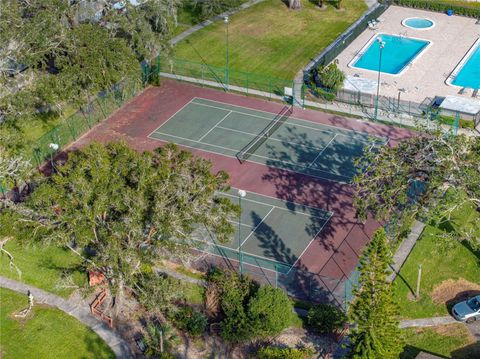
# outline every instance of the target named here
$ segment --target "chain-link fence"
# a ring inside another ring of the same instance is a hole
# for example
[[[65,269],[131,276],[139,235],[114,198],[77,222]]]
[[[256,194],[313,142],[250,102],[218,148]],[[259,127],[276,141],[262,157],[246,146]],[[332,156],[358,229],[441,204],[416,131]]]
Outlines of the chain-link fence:
[[[33,146],[33,161],[37,166],[47,159],[55,155],[60,149],[76,140],[82,135],[123,105],[127,101],[134,97],[150,83],[156,84],[159,80],[160,58],[156,57],[151,63],[145,61],[141,63],[141,76],[138,78],[126,79],[115,85],[110,89],[102,91],[96,96],[94,100],[83,106],[73,114],[67,118],[60,124],[36,140]]]
[[[188,60],[175,58],[162,58],[159,65],[161,73],[165,76],[169,74],[178,79],[196,83],[206,86],[220,87],[225,90],[238,91],[248,94],[258,95],[269,98],[275,97],[284,97],[285,87],[293,88],[293,80],[283,79],[229,69],[225,67],[220,67],[212,66],[206,63],[196,62]]]
[[[344,276],[341,278],[334,278],[313,273],[301,267],[284,264],[264,258],[259,257],[246,253],[240,253],[236,250],[212,245],[207,250],[199,251],[200,257],[193,265],[196,269],[207,271],[213,267],[239,271],[261,284],[267,284],[276,288],[280,288],[296,299],[319,303],[331,303],[339,306],[346,310],[349,304],[353,299],[353,288],[358,284],[358,275]]]

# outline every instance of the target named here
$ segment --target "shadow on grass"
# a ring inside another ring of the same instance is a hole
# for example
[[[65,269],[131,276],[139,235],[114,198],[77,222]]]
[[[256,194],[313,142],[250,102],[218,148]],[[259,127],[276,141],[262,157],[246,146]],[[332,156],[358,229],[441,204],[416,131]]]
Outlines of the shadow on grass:
[[[91,355],[87,357],[82,357],[82,359],[92,358],[101,359],[111,359],[115,358],[115,355],[104,341],[97,335],[93,331],[88,331],[84,338],[84,342],[88,352]]]
[[[432,355],[436,358],[448,358],[448,357],[441,355],[438,354],[427,350],[421,349],[417,347],[409,345],[406,345],[403,352],[401,353],[400,358],[401,359],[413,359],[417,357],[421,352],[426,353]]]

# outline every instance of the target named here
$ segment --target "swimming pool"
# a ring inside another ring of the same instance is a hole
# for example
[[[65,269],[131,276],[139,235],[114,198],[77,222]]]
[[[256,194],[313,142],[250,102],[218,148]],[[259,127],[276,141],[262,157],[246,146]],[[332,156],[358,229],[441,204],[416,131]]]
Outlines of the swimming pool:
[[[408,67],[408,66],[418,59],[419,55],[431,44],[431,41],[409,37],[405,37],[382,33],[374,36],[353,59],[348,66],[350,67],[379,72],[380,48],[379,40],[385,43],[382,53],[382,57],[381,72],[395,76],[401,75]]]
[[[480,89],[480,37],[475,43],[470,50],[465,56],[460,63],[455,69],[452,74],[447,80],[447,84],[450,85],[468,88]]]
[[[433,28],[435,25],[434,21],[430,20],[431,19],[417,17],[413,17],[411,18],[407,18],[402,21],[403,26],[417,30],[427,30]]]

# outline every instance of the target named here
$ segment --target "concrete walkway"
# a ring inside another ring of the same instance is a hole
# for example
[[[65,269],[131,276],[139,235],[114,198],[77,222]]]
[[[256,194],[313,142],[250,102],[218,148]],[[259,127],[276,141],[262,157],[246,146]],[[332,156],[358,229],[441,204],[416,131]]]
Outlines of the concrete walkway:
[[[57,308],[66,313],[74,317],[85,325],[92,329],[97,335],[102,338],[115,354],[117,358],[125,359],[134,358],[126,341],[108,327],[108,326],[91,315],[88,306],[84,306],[74,305],[68,301],[56,295],[47,292],[40,289],[2,276],[0,276],[0,287],[9,289],[26,295],[29,290],[33,294],[35,303],[42,303]]]
[[[393,258],[394,263],[391,265],[392,273],[389,277],[388,280],[392,282],[396,277],[397,275],[416,243],[416,242],[422,233],[426,225],[416,220],[411,231],[407,238],[403,241],[395,254]]]
[[[194,33],[211,24],[217,21],[223,21],[226,16],[230,16],[234,14],[239,11],[246,9],[263,1],[264,0],[251,0],[241,5],[237,8],[223,13],[216,16],[212,19],[207,20],[203,22],[193,26],[178,35],[171,40],[169,44],[174,45],[183,40],[187,37]]]
[[[460,323],[453,318],[454,317],[449,316],[445,316],[443,317],[439,317],[425,318],[408,320],[404,320],[400,322],[400,328],[421,327],[428,327],[442,325],[457,323]]]

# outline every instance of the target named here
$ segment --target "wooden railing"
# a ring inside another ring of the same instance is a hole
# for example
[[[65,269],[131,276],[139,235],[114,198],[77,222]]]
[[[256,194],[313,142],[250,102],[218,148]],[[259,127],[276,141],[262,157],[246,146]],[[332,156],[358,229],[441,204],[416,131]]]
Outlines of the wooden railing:
[[[99,308],[104,301],[105,301],[107,296],[107,292],[106,289],[102,289],[102,290],[91,304],[90,306],[90,310],[93,315],[97,317],[101,320],[107,323],[110,328],[114,327],[113,326],[113,321],[111,317],[107,315],[102,311]]]

